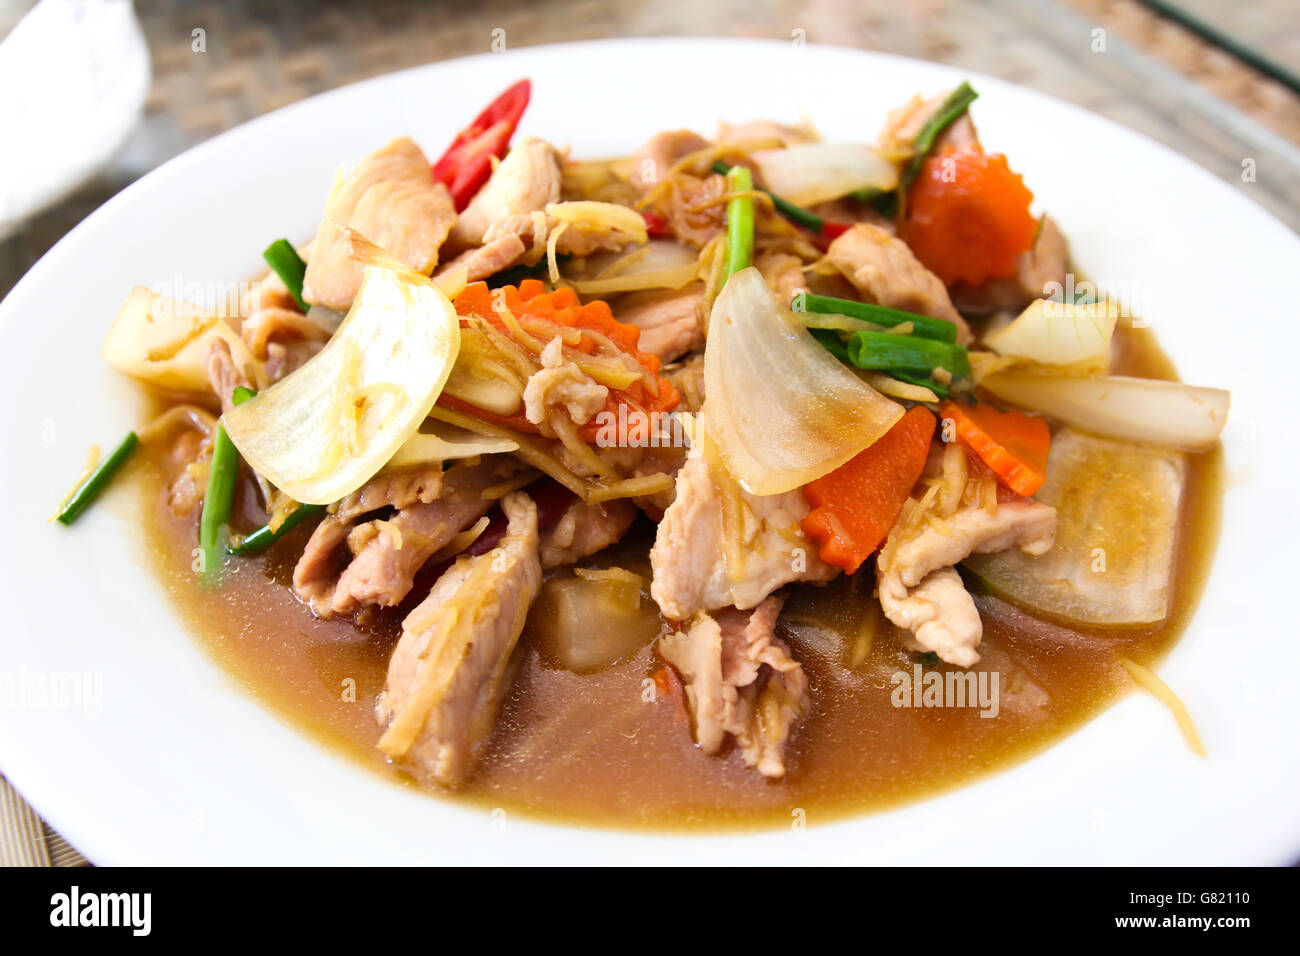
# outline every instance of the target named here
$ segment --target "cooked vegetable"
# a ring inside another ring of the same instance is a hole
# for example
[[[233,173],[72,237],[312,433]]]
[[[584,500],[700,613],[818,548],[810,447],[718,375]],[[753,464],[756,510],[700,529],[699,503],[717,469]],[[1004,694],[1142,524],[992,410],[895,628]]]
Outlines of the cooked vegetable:
[[[760,189],[771,201],[774,209],[787,219],[815,233],[834,238],[850,228],[848,224],[829,222],[812,212],[801,207],[766,189]],[[712,164],[713,171],[727,176],[733,167],[724,162],[717,161]]]
[[[102,357],[114,368],[160,389],[205,394],[209,392],[207,365],[211,344],[215,338],[224,339],[237,366],[254,373],[257,366],[239,332],[221,316],[209,313],[190,303],[157,295],[143,286],[135,286],[115,317],[102,347]]]
[[[92,469],[70,494],[55,516],[57,520],[66,525],[72,524],[77,518],[100,494],[131,455],[139,443],[138,435],[131,430],[110,455]],[[92,462],[94,454],[92,450]]]
[[[755,151],[748,156],[755,165],[765,187],[796,207],[813,205],[843,197],[860,190],[870,189],[887,190],[895,188],[900,178],[894,165],[878,153],[874,147],[864,144],[809,143],[793,145],[785,148]]]
[[[976,287],[991,279],[1015,275],[1020,255],[1033,247],[1039,224],[1029,210],[1033,197],[1018,174],[1011,172],[1003,155],[987,155],[974,149],[948,152],[928,158],[907,195],[903,236],[919,260],[948,285],[961,281]]]
[[[477,434],[440,422],[430,420],[424,424],[400,446],[383,470],[395,470],[484,455],[509,453],[519,450],[518,442],[504,438],[494,438]]]
[[[1014,411],[1002,412],[987,403],[964,405],[949,401],[940,406],[940,415],[945,422],[952,421],[956,439],[966,444],[1016,493],[1027,497],[1036,494],[1046,479],[1052,436],[1044,419]]]
[[[754,237],[754,216],[753,199],[749,192],[753,189],[752,174],[746,166],[735,166],[727,175],[728,191],[734,194],[727,205],[727,275],[730,276],[752,265]]]
[[[619,569],[601,571],[575,570],[574,575],[555,577],[546,582],[528,618],[529,633],[543,654],[570,670],[581,673],[604,668],[634,655],[660,634],[661,625],[658,611],[642,592],[638,575]]]
[[[959,345],[908,335],[862,331],[851,334],[846,344],[848,360],[860,369],[909,372],[926,375],[939,368],[945,369],[956,377],[970,377],[970,367],[965,348]]]
[[[1005,370],[987,376],[980,385],[1009,404],[1035,411],[1102,436],[1194,450],[1206,450],[1217,441],[1227,421],[1231,397],[1227,391],[1156,380],[1113,376],[1082,378],[1054,376]]]
[[[1163,621],[1167,614],[1186,465],[1183,453],[1094,437],[1065,427],[1056,434],[1048,463],[1047,480],[1036,497],[1057,509],[1056,545],[1044,555],[1031,558],[1014,549],[995,554],[971,556],[963,563],[997,594],[1033,613],[1083,624],[1110,626],[1132,626]]]
[[[844,465],[804,486],[803,495],[813,510],[802,520],[803,533],[817,546],[823,560],[853,573],[883,542],[924,469],[936,423],[934,414],[920,406],[913,406],[888,432]]]
[[[797,488],[836,469],[881,437],[903,416],[902,408],[873,390],[818,343],[793,313],[778,304],[759,272],[751,267],[732,275],[713,306],[705,355],[707,427],[728,470],[752,493],[766,495]]]
[[[456,359],[459,343],[459,322],[450,302],[429,279],[388,258],[368,244],[354,240],[354,250],[367,261],[364,278],[349,314],[323,350],[290,375],[224,416],[224,425],[236,447],[257,472],[295,500],[310,504],[328,504],[345,496],[369,480],[417,430],[438,397]]]
[[[1075,371],[1104,372],[1108,366],[1109,346],[1117,319],[1108,305],[1097,303],[1082,305],[1039,299],[1033,302],[1011,323],[985,337],[985,344],[998,354],[1044,365],[1072,367]]]
[[[978,95],[966,81],[949,94],[918,131],[914,141],[914,153],[903,172],[900,184],[903,192],[907,192],[920,173],[925,162],[930,155],[940,135],[967,111]]]
[[[809,293],[805,293],[795,297],[792,308],[799,312],[846,316],[867,322],[877,326],[893,327],[906,323],[912,323],[912,335],[944,342],[955,343],[957,339],[957,326],[953,322],[871,304]]]
[[[308,518],[325,513],[326,507],[322,505],[299,504],[297,508],[287,514],[274,530],[268,522],[246,535],[232,537],[227,543],[227,553],[238,556],[245,556],[263,551]]]
[[[1151,670],[1122,655],[1117,655],[1117,659],[1135,682],[1143,689],[1151,694],[1171,711],[1189,747],[1196,755],[1203,757],[1207,756],[1202,740],[1186,707],[1175,692]]]
[[[567,275],[573,286],[582,295],[605,295],[622,292],[652,289],[678,289],[700,277],[699,254],[691,248],[675,241],[654,240],[629,252],[587,257],[584,270]]]
[[[432,167],[433,177],[447,186],[457,212],[462,211],[491,175],[494,160],[503,158],[520,119],[530,100],[531,82],[525,78],[512,85],[484,109],[471,124],[457,135],[447,150]]]
[[[455,301],[457,313],[478,324],[491,337],[506,362],[511,354],[519,365],[516,373],[524,382],[536,367],[535,354],[558,334],[564,341],[564,355],[583,371],[611,390],[605,409],[616,414],[620,403],[651,413],[669,411],[678,404],[679,394],[667,379],[658,376],[659,359],[636,349],[641,329],[616,321],[606,303],[597,299],[582,305],[572,289],[562,288],[549,293],[539,280],[526,280],[517,288],[510,286],[491,291],[482,283],[471,284]],[[502,413],[464,397],[458,372],[455,391],[445,392],[440,404],[465,411],[482,420],[518,432],[537,434],[539,426],[528,421],[518,399],[524,383],[520,381],[512,412]],[[577,431],[584,440],[591,441],[599,437],[601,424],[594,419]],[[505,391],[498,386],[494,394],[504,399]]]
[[[283,238],[275,241],[263,251],[263,257],[283,282],[300,310],[307,314],[309,307],[301,295],[306,269],[306,264],[289,241]]]
[[[239,454],[220,423],[214,432],[208,482],[203,499],[199,530],[199,544],[202,558],[201,575],[205,582],[211,584],[219,580],[225,550],[229,522],[232,512],[240,461]],[[252,391],[241,386],[232,391],[232,401],[237,408],[255,396]]]

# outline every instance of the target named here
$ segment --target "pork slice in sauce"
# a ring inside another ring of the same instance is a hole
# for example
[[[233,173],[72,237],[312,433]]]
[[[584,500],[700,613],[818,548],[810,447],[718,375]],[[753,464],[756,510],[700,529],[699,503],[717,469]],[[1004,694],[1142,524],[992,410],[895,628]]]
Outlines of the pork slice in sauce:
[[[449,244],[457,250],[480,246],[489,239],[502,235],[489,236],[489,231],[500,221],[521,216],[526,219],[532,212],[544,210],[548,204],[558,202],[561,194],[561,176],[558,153],[551,144],[541,139],[527,138],[513,147],[492,174],[488,181],[461,214],[451,232]]]
[[[207,368],[208,377],[213,391],[220,403],[222,415],[233,407],[232,394],[236,387],[252,388],[250,381],[234,360],[228,343],[220,337],[214,337],[209,350]]]
[[[345,521],[386,508],[401,510],[418,503],[429,504],[438,498],[442,489],[442,466],[438,463],[401,469],[390,472],[381,472],[356,491],[343,498],[335,512],[337,517]]]
[[[615,315],[620,322],[637,326],[642,331],[637,346],[640,351],[657,356],[664,362],[670,362],[686,354],[703,349],[705,341],[703,305],[704,287],[702,282],[693,282],[677,290],[666,290],[628,295],[621,300]]]
[[[968,667],[980,660],[976,649],[984,632],[976,608],[953,566],[973,553],[993,553],[1015,547],[1031,555],[1043,554],[1052,547],[1055,537],[1056,509],[1027,497],[998,502],[992,513],[982,505],[966,506],[940,521],[927,521],[912,530],[905,529],[906,519],[900,519],[877,558],[877,583],[883,612],[892,622],[911,631],[918,646],[953,664]]]
[[[326,205],[323,220],[309,252],[303,292],[306,301],[343,312],[349,310],[363,277],[363,265],[350,256],[349,227],[415,270],[428,276],[437,264],[440,249],[457,219],[447,188],[431,178],[429,161],[414,142],[403,136],[362,160],[334,191]]]
[[[793,724],[805,705],[809,685],[800,665],[791,658],[788,647],[773,634],[783,599],[772,595],[750,612],[731,608],[695,615],[689,627],[660,638],[658,653],[681,674],[698,744],[705,753],[716,754],[731,734],[737,742],[746,765],[769,777],[782,777],[785,772],[783,750]]]
[[[677,162],[689,154],[708,148],[711,144],[700,135],[688,130],[663,131],[655,135],[638,149],[632,156],[630,180],[633,186],[643,193],[659,183]]]
[[[541,583],[536,505],[525,493],[507,494],[501,503],[508,522],[506,535],[494,550],[474,557],[462,557],[438,579],[428,595],[403,621],[403,632],[390,661],[385,689],[377,708],[380,723],[388,725],[378,745],[390,758],[408,766],[418,775],[451,787],[466,780],[482,747],[490,737],[503,692],[507,689],[510,659]]]
[[[459,268],[466,269],[466,282],[473,282],[485,279],[512,266],[520,260],[527,251],[527,247],[520,235],[513,233],[506,233],[480,246],[466,250],[445,263],[439,270],[439,274],[444,274]]]
[[[540,553],[543,570],[547,570],[568,565],[598,552],[620,540],[637,516],[637,507],[626,499],[616,499],[607,502],[590,504],[580,501],[573,502],[556,521],[541,533]]]
[[[952,303],[944,283],[918,260],[906,243],[880,228],[867,223],[858,223],[833,241],[824,259],[849,280],[867,302],[953,322],[958,327],[958,341],[965,344],[971,340],[969,328]]]
[[[800,490],[766,496],[753,495],[734,484],[726,474],[715,474],[703,456],[688,457],[676,477],[674,499],[661,520],[650,556],[653,572],[651,594],[667,618],[686,621],[699,612],[726,607],[753,608],[779,587],[793,581],[827,581],[840,570],[822,561],[799,527],[809,508]],[[724,520],[723,492],[729,496],[734,512]]]

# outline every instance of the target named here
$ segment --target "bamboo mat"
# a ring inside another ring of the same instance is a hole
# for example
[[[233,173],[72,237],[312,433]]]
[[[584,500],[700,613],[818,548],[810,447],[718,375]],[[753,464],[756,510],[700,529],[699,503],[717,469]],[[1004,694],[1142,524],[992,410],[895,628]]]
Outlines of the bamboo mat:
[[[489,50],[494,41],[513,47],[608,37],[698,35],[789,38],[869,49],[928,59],[998,76],[1083,106],[1169,145],[1240,189],[1295,229],[1300,230],[1300,97],[1132,0],[916,0],[907,4],[880,0],[484,0],[472,3],[359,0],[319,3],[302,0],[190,0],[137,0],[135,6],[152,52],[154,79],[142,125],[104,175],[0,244],[0,296],[68,230],[124,185],[192,145],[256,116],[324,90],[392,70]],[[85,862],[32,812],[0,776],[0,865],[54,865]],[[1300,14],[1295,0],[1212,0],[1212,14],[1242,25],[1242,35],[1294,70],[1300,59]],[[0,0],[0,35],[34,4],[28,0]],[[1241,182],[1241,163],[1254,157],[1260,172],[1255,183]],[[1105,52],[1094,50],[1098,29],[1105,32]],[[1191,3],[1206,12],[1207,0]]]

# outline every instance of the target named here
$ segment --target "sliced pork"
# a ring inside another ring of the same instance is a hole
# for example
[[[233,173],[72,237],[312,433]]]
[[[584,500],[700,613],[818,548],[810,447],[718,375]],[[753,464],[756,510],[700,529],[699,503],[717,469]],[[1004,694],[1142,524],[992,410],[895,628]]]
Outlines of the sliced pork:
[[[706,754],[718,753],[729,735],[736,739],[746,765],[771,778],[785,775],[783,750],[794,722],[804,708],[809,684],[799,664],[792,659],[787,646],[773,634],[783,600],[770,596],[750,612],[729,608],[711,614],[700,612],[686,628],[660,638],[658,653],[681,674],[697,743]]]
[[[686,130],[659,132],[632,155],[630,181],[639,191],[644,192],[661,182],[676,163],[689,154],[708,148],[711,144],[696,133]]]
[[[667,618],[686,621],[699,612],[726,607],[753,608],[780,586],[795,581],[828,581],[840,570],[822,561],[815,547],[804,537],[799,524],[810,510],[800,490],[767,496],[751,495],[723,473],[714,473],[703,455],[688,457],[676,477],[674,499],[661,520],[650,556],[653,572],[651,594]]]
[[[462,557],[438,579],[428,595],[404,620],[402,635],[390,659],[386,687],[377,707],[379,721],[387,726],[378,744],[382,752],[420,776],[446,786],[457,786],[469,776],[479,751],[490,737],[503,693],[508,689],[509,664],[530,607],[540,589],[542,571],[538,555],[537,508],[531,499],[523,493],[510,493],[501,502],[508,522],[506,535],[494,550],[474,557]]]
[[[350,307],[362,280],[363,265],[351,258],[347,228],[357,232],[416,271],[430,275],[438,261],[439,251],[457,218],[447,188],[431,178],[429,161],[412,140],[403,136],[362,160],[334,191],[326,205],[323,219],[309,253],[303,291],[306,301],[346,313]]]
[[[483,187],[461,214],[451,233],[449,244],[457,249],[476,247],[505,233],[498,232],[493,236],[487,235],[494,225],[504,220],[544,210],[547,205],[559,201],[561,193],[561,176],[558,153],[550,143],[536,138],[527,138],[514,145]]]
[[[965,321],[953,305],[943,282],[920,262],[905,243],[881,228],[865,223],[859,223],[834,240],[829,247],[825,260],[851,282],[867,302],[953,322],[958,326],[958,342],[970,342],[971,335]]]
[[[395,606],[410,592],[416,573],[433,554],[448,544],[456,535],[484,515],[495,502],[483,496],[484,491],[509,479],[520,469],[514,461],[506,459],[452,467],[443,474],[437,497],[430,501],[417,501],[398,511],[390,518],[376,519],[355,526],[334,516],[344,528],[325,532],[319,527],[294,573],[295,592],[321,617],[349,614],[365,606]],[[316,535],[328,535],[322,545],[346,542],[352,557],[340,574],[335,569],[339,560],[326,561],[314,546]]]
[[[692,282],[680,289],[635,293],[620,299],[615,315],[619,321],[639,327],[642,332],[637,346],[640,351],[655,355],[665,362],[669,362],[689,353],[703,349],[705,340],[703,307],[704,287],[702,282]]]
[[[542,532],[540,550],[542,568],[547,570],[572,564],[598,552],[620,540],[637,516],[637,507],[628,499],[617,499],[601,503],[590,504],[580,501],[572,503],[559,518]]]

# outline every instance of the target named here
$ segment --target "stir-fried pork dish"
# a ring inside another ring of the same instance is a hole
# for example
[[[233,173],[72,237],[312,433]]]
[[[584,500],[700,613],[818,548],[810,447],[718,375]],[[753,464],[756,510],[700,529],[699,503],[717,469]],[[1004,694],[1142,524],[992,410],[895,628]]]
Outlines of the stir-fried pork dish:
[[[539,136],[514,135],[532,90],[523,80],[498,98],[435,160],[405,136],[358,158],[327,184],[319,226],[299,245],[278,238],[264,252],[271,269],[226,309],[133,288],[108,332],[103,358],[156,395],[159,415],[90,466],[57,515],[69,525],[125,464],[141,494],[149,550],[171,594],[219,659],[274,707],[394,776],[503,805],[612,821],[759,820],[796,807],[855,808],[886,804],[962,780],[1055,739],[1134,682],[1181,706],[1149,668],[1186,622],[1214,545],[1219,437],[1229,409],[1227,392],[1181,384],[1143,324],[1071,271],[1066,236],[1006,157],[977,133],[969,85],[899,105],[871,142],[824,143],[813,129],[762,122],[656,133],[629,157],[588,161]]]

